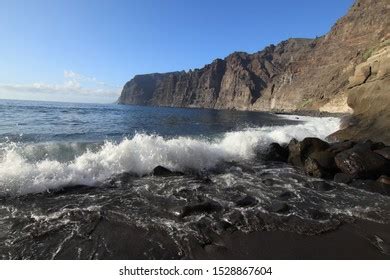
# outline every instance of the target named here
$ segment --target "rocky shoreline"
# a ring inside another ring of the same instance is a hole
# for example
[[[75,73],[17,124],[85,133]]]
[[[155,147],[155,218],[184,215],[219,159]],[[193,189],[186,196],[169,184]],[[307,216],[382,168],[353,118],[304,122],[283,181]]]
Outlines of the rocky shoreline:
[[[179,258],[190,259],[387,259],[390,252],[389,240],[390,234],[388,223],[380,223],[376,221],[328,213],[322,209],[307,209],[311,219],[304,221],[294,214],[292,200],[297,195],[290,191],[283,192],[265,208],[268,214],[260,211],[246,222],[259,226],[249,231],[241,229],[243,222],[249,218],[236,211],[226,219],[218,219],[226,210],[226,205],[216,200],[200,198],[202,193],[198,194],[197,202],[192,201],[190,189],[179,189],[176,194],[189,200],[186,205],[178,209],[177,216],[178,221],[185,222],[198,217],[204,217],[196,222],[196,227],[207,241],[192,240],[189,245],[189,254]],[[284,168],[292,166],[303,171],[307,175],[317,179],[313,181],[307,181],[305,188],[313,188],[322,193],[331,193],[343,185],[385,196],[390,196],[390,147],[380,142],[366,141],[346,141],[329,143],[318,138],[306,138],[301,141],[293,139],[286,145],[271,143],[266,152],[260,151],[257,160],[277,164]],[[252,211],[259,205],[259,197],[248,195],[235,198],[230,208]],[[162,166],[157,166],[151,173],[151,177],[173,179],[184,176],[184,173],[172,171]],[[201,181],[205,188],[211,188],[215,183],[204,174],[197,174],[197,178]],[[161,255],[162,258],[178,258],[174,250],[165,255]],[[265,177],[261,180],[268,186],[274,185],[274,180]],[[130,242],[124,237],[125,244]],[[212,221],[217,223],[212,226]]]
[[[258,155],[249,162],[224,162],[217,168],[203,172],[179,171],[171,170],[163,166],[157,166],[147,175],[142,176],[129,172],[117,174],[96,186],[68,186],[54,191],[13,197],[0,197],[0,203],[6,209],[15,209],[13,215],[2,214],[10,230],[8,242],[1,242],[0,255],[6,259],[231,259],[388,259],[390,252],[390,218],[389,147],[380,142],[366,141],[348,141],[329,143],[317,138],[306,138],[301,141],[293,139],[287,146],[274,143],[258,151]],[[42,244],[46,244],[45,250],[39,250]]]
[[[344,184],[348,186],[373,193],[377,193],[381,195],[390,196],[390,147],[381,142],[374,142],[370,140],[364,141],[355,141],[349,140],[338,142],[327,142],[315,137],[309,137],[299,141],[293,138],[288,144],[282,145],[275,143],[271,143],[265,152],[261,151],[258,156],[259,161],[281,163],[289,165],[302,171],[308,176],[320,179],[319,181],[311,182],[307,182],[309,188],[314,183],[314,188],[326,192],[333,189],[339,184]],[[181,218],[202,213],[204,214],[218,212],[222,210],[222,206],[217,202],[211,200],[195,204],[187,205],[181,209],[179,215]],[[288,213],[290,210],[290,206],[287,202],[293,193],[287,191],[279,195],[279,200],[275,200],[268,208],[269,211],[276,213]],[[150,175],[160,177],[181,176],[186,174],[180,172],[172,171],[165,167],[161,166],[156,166]],[[247,196],[239,198],[235,203],[236,207],[250,207],[257,204],[257,200],[251,196]],[[212,181],[206,175],[198,174],[197,176],[206,184],[212,184]],[[319,211],[314,211],[311,216],[315,219],[320,219],[325,217],[320,217],[323,213]],[[268,185],[266,178],[263,182]],[[270,186],[274,183],[269,182]]]
[[[272,162],[283,162],[303,170],[306,175],[317,178],[333,181],[372,192],[390,196],[390,147],[382,142],[375,142],[371,140],[361,141],[348,140],[337,142],[327,142],[315,137],[308,137],[300,141],[293,139],[287,144],[283,145],[276,143],[271,143],[264,154],[263,151],[260,156],[261,160]],[[159,176],[167,176],[184,175],[180,172],[174,172],[162,166],[156,166],[150,175]],[[241,203],[251,203],[249,198]]]
[[[331,117],[350,118],[351,116],[351,114],[347,113],[338,113],[321,111],[311,110],[297,110],[289,112],[290,111],[281,111],[276,110],[272,111],[263,111],[269,113],[273,113],[277,115],[294,115],[301,116],[320,117]]]
[[[288,145],[280,145],[277,143],[272,143],[269,147],[264,160],[285,162],[304,170],[305,174],[313,177],[331,180],[369,191],[386,195],[390,195],[390,147],[381,142],[374,142],[370,140],[364,141],[356,141],[348,140],[340,142],[329,143],[317,138],[306,138],[301,141],[292,139]]]

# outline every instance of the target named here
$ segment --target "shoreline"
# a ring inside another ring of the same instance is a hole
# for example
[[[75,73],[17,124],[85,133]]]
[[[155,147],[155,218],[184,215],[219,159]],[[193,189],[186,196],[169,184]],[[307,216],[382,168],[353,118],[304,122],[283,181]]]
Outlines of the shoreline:
[[[300,259],[321,260],[341,260],[346,259],[355,260],[368,259],[372,260],[381,259],[385,260],[390,258],[390,246],[382,240],[390,240],[390,224],[382,224],[360,220],[351,223],[342,225],[337,229],[317,235],[304,235],[292,232],[282,231],[269,231],[245,233],[241,232],[225,233],[218,240],[216,245],[208,245],[203,248],[197,248],[194,252],[195,259],[269,259],[296,260]]]
[[[301,170],[307,175],[311,177],[334,181],[335,182],[366,190],[372,192],[390,196],[390,147],[382,142],[374,142],[370,140],[360,141],[347,140],[338,142],[327,142],[315,137],[308,137],[300,141],[293,139],[286,145],[281,145],[277,143],[271,143],[265,155],[263,156],[265,161],[271,161],[284,162]]]
[[[242,232],[238,230],[232,231],[225,231],[220,234],[209,234],[207,244],[203,244],[194,239],[189,240],[186,249],[189,253],[184,256],[180,248],[171,240],[165,237],[165,233],[156,228],[153,232],[139,227],[106,220],[104,219],[97,225],[90,237],[92,241],[104,237],[105,245],[110,248],[110,252],[100,250],[94,257],[107,260],[111,259],[146,260],[151,258],[144,252],[153,252],[153,259],[168,260],[190,260],[234,259],[247,260],[254,259],[261,260],[265,259],[278,260],[298,260],[302,259],[313,260],[388,260],[390,256],[390,246],[388,242],[390,238],[390,224],[382,224],[358,219],[341,225],[336,229],[314,235],[308,235],[279,230]],[[57,255],[54,259],[74,259],[73,251],[78,250],[76,242]]]
[[[269,111],[269,113],[272,113],[278,115],[296,115],[300,116],[319,117],[340,117],[338,118],[348,117],[352,115],[349,113],[335,113],[319,111],[305,110],[299,110],[297,111],[288,112],[278,111]]]

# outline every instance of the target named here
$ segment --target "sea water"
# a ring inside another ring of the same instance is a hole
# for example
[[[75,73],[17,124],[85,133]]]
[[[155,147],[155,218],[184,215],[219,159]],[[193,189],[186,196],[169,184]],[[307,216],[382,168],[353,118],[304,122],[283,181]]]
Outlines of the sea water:
[[[220,110],[131,106],[112,104],[85,104],[0,100],[0,256],[4,259],[35,258],[101,258],[134,257],[131,252],[134,244],[143,244],[142,258],[189,258],[194,244],[207,244],[210,235],[220,234],[228,228],[243,231],[280,230],[297,232],[303,234],[319,234],[336,228],[343,222],[356,218],[385,223],[390,220],[390,201],[388,197],[370,193],[343,185],[308,177],[300,170],[283,163],[262,161],[262,155],[272,141],[285,145],[293,138],[318,137],[323,139],[338,129],[340,120],[333,117],[312,117]],[[213,210],[196,211],[185,217],[181,214],[186,206],[208,204],[219,206]],[[178,172],[176,176],[162,177],[149,175],[159,165]],[[288,204],[288,211],[275,211],[274,202]],[[241,207],[236,202],[246,197],[251,197],[252,204]]]

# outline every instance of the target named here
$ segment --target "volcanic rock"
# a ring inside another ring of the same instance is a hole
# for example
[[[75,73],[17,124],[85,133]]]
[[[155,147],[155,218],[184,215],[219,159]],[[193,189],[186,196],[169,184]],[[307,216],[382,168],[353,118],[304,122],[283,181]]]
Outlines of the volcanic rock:
[[[332,153],[328,151],[322,151],[318,152],[312,152],[306,160],[304,165],[305,173],[311,176],[319,178],[328,178],[333,177],[333,175],[336,169],[336,167],[333,153]]]
[[[181,175],[184,173],[178,172],[174,172],[162,166],[158,166],[154,168],[152,172],[152,175],[157,176],[163,176],[161,177],[168,176]]]
[[[361,146],[356,145],[355,147],[340,153],[336,155],[335,160],[336,164],[340,170],[344,173],[349,175],[354,178],[358,178],[367,179],[371,178],[375,179],[386,172],[389,172],[389,164],[390,162],[380,155],[368,149]]]
[[[317,152],[323,151],[330,147],[328,143],[317,138],[309,137],[299,142],[295,139],[291,140],[288,146],[289,152],[288,162],[295,166],[303,166],[305,161],[312,153]]]
[[[348,140],[340,142],[330,144],[332,145],[328,148],[328,151],[334,153],[332,154],[336,154],[348,149],[352,148],[356,143],[355,141]]]
[[[271,143],[268,148],[264,157],[264,160],[271,161],[276,161],[287,162],[289,151],[287,146],[281,146],[280,144],[276,143]]]
[[[390,160],[390,147],[384,147],[384,148],[377,150],[373,151],[376,153],[382,156],[388,160]]]

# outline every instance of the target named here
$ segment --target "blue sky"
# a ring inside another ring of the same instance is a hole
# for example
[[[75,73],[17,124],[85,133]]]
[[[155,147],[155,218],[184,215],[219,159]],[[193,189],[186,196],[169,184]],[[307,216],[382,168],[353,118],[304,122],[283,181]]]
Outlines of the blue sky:
[[[274,44],[291,37],[306,37],[311,38],[325,34],[337,19],[346,13],[354,0],[330,0],[324,1],[302,0],[275,0],[271,1],[251,0],[93,0],[0,0],[0,98],[84,102],[114,102],[125,82],[137,74],[156,72],[163,72],[199,68],[217,58],[222,58],[234,51],[255,52],[270,44]]]

